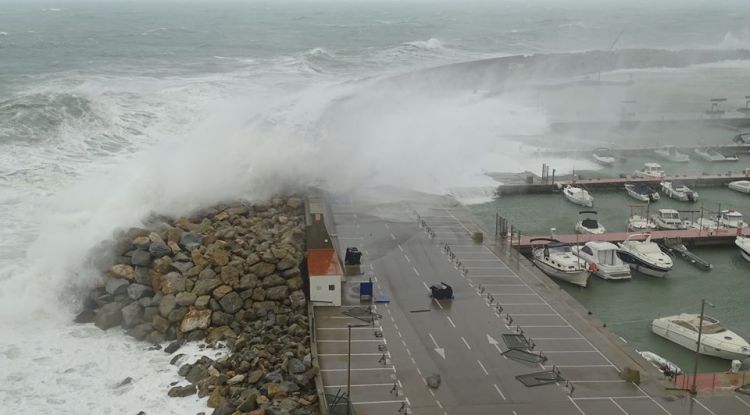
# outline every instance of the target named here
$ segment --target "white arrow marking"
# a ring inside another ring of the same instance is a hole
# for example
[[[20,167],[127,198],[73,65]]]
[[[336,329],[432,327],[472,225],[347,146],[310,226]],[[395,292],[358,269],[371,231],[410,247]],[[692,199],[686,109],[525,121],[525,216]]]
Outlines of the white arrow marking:
[[[435,347],[434,350],[444,359],[446,359],[445,350],[444,348],[440,348],[435,339],[431,333],[428,333],[429,336],[433,343]]]

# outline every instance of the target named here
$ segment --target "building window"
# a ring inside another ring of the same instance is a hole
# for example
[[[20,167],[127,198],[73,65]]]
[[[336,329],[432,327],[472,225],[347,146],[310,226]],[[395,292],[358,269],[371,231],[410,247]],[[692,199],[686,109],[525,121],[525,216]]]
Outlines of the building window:
[[[332,284],[328,286],[329,291],[335,291],[335,285]]]

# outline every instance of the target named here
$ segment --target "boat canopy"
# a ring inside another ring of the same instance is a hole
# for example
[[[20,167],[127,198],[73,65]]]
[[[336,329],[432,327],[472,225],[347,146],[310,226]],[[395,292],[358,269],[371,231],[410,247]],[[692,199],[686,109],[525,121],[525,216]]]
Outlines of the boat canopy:
[[[597,220],[592,218],[584,218],[581,223],[583,227],[590,229],[596,229],[600,226],[599,225]]]

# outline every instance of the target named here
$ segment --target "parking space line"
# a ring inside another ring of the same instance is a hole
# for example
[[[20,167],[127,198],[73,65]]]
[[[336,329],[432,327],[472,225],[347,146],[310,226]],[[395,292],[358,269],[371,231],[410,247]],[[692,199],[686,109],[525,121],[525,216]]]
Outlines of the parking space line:
[[[364,340],[352,339],[351,342],[381,342],[385,343],[385,339],[366,339]],[[324,339],[320,340],[315,340],[319,343],[324,343],[331,342],[329,343],[347,342],[348,340],[325,339]]]
[[[570,401],[577,409],[582,415],[586,415],[586,414],[574,400],[569,396],[568,397],[568,398]]]
[[[666,414],[671,415],[673,415],[669,411],[652,397],[645,392],[638,384],[634,383],[633,384],[640,392],[644,394],[656,405],[663,410]]]
[[[453,327],[454,328],[456,328],[456,326],[454,322],[453,321],[450,316],[446,316],[449,322]]]
[[[390,234],[391,238],[395,241],[396,240],[396,236],[392,233]]]
[[[376,383],[372,384],[366,384],[336,385],[324,385],[324,388],[344,388],[348,386],[355,387],[366,387],[387,386],[393,386],[393,383]]]
[[[412,268],[415,273],[417,276],[421,276],[421,274],[419,272],[416,268],[417,267],[414,267]]]
[[[710,409],[696,398],[694,398],[696,397],[690,398],[697,403],[712,415],[717,415],[715,412]]]
[[[750,403],[748,403],[744,400],[738,396],[736,395],[733,396],[743,404],[748,407],[750,407]]]
[[[595,350],[589,350],[581,351],[583,350],[565,351],[552,351],[544,350],[544,352],[545,354],[550,353],[597,353],[597,351]]]
[[[387,400],[385,401],[361,401],[359,402],[351,401],[351,404],[356,405],[378,404],[397,403],[403,403],[406,401],[404,400]]]
[[[609,396],[600,396],[596,397],[584,397],[572,398],[572,399],[577,401],[596,400],[608,400],[612,399],[614,397]],[[615,397],[614,398],[621,399],[646,399],[650,398],[646,395],[636,395],[632,396],[619,396]]]
[[[353,353],[349,354],[347,353],[323,353],[325,354],[318,353],[319,358],[320,357],[324,357],[345,356],[349,356],[347,355],[356,356],[380,356],[383,354],[381,353]]]
[[[493,385],[495,389],[501,397],[503,400],[507,400],[505,396],[498,386],[497,384],[493,384]]]
[[[610,398],[610,401],[619,409],[624,413],[622,414],[629,415],[629,413],[622,408],[613,398]]]
[[[481,368],[485,375],[489,375],[489,374],[485,367],[480,360],[477,360],[477,362]]]
[[[553,367],[564,368],[584,368],[605,367],[613,367],[612,365],[606,364],[594,364],[590,365],[544,365],[542,366],[551,368]]]
[[[469,351],[470,349],[471,351],[471,347],[470,346],[464,337],[462,335],[461,339]]]

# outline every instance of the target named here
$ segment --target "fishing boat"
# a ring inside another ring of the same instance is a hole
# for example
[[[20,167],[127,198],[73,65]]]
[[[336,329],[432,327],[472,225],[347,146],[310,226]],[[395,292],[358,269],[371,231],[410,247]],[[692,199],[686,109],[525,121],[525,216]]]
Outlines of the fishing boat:
[[[637,170],[633,173],[635,177],[656,178],[662,178],[666,176],[666,174],[661,166],[657,163],[645,163],[643,170]]]
[[[742,180],[738,181],[729,182],[728,187],[731,189],[739,192],[744,193],[750,194],[750,181],[746,180]]]
[[[581,218],[576,224],[575,229],[576,233],[585,234],[602,234],[606,232],[606,228],[599,223],[598,219],[598,215],[597,211],[589,210],[581,211],[580,210],[579,215],[588,215]]]
[[[572,246],[572,253],[586,262],[590,271],[595,275],[606,280],[623,280],[632,278],[629,265],[624,263],[617,255],[618,248],[614,243],[599,241],[590,241],[581,246]]]
[[[662,373],[665,375],[670,376],[678,375],[682,374],[682,370],[679,366],[655,353],[647,351],[637,351],[643,358],[654,366]]]
[[[658,229],[674,230],[683,229],[687,229],[687,224],[681,219],[678,211],[674,209],[658,209],[657,214],[653,215],[652,218]]]
[[[646,234],[634,234],[629,236],[626,240],[619,244],[620,248],[617,253],[622,261],[629,264],[631,268],[644,274],[656,277],[663,277],[672,269],[673,265],[671,257],[662,251],[656,243],[651,241],[650,234],[645,241],[640,241],[634,240],[631,238],[644,236]]]
[[[568,282],[586,288],[589,276],[589,272],[585,262],[572,253],[570,244],[564,243],[554,239],[546,238],[535,238],[530,241],[533,244],[538,241],[543,241],[548,243],[532,248],[533,261],[536,266],[548,276]]]
[[[567,200],[575,204],[587,207],[593,207],[593,198],[588,191],[580,187],[566,185],[563,189],[563,193]]]
[[[593,151],[592,156],[593,160],[597,163],[604,166],[612,166],[616,160],[612,153],[610,149],[602,147],[603,148],[598,148]]]
[[[625,184],[624,186],[626,191],[628,195],[640,201],[647,202],[654,202],[660,199],[660,196],[657,190],[652,187],[651,185],[643,183],[637,183],[633,184]]]
[[[675,146],[666,146],[663,148],[655,150],[656,155],[665,160],[671,162],[685,163],[690,161],[690,156],[686,154],[680,152],[676,150]]]
[[[698,157],[706,161],[714,162],[739,161],[736,155],[730,153],[726,154],[711,148],[697,148],[693,151]]]
[[[669,197],[681,201],[687,201],[694,202],[698,201],[698,192],[695,192],[682,182],[676,181],[664,181],[660,183],[661,190]]]
[[[699,327],[701,333],[698,353],[730,360],[743,360],[750,356],[750,344],[739,335],[722,326],[718,320],[712,317],[704,315],[701,322],[700,314],[692,314],[685,313],[656,319],[652,321],[652,330],[655,334],[691,350],[695,350],[698,343]]]
[[[745,260],[750,261],[750,237],[744,236],[738,236],[735,241],[735,245],[740,249],[742,255]]]

